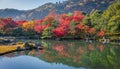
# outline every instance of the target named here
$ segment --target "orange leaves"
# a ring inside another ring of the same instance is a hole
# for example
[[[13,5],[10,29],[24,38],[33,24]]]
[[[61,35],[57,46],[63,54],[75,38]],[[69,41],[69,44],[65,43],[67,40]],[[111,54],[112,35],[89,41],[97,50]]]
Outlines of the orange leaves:
[[[56,15],[54,11],[52,11],[44,18],[44,22],[50,23],[54,22]]]
[[[45,18],[44,21],[48,23],[52,23],[54,20],[54,18],[53,17],[49,17],[49,16]]]
[[[89,34],[93,34],[95,31],[95,29],[93,28],[89,28],[88,32]]]
[[[88,34],[94,34],[95,32],[95,28],[92,28],[88,26],[83,24],[84,23],[79,23],[76,27],[77,29]]]
[[[89,26],[82,24],[84,23],[80,23],[75,27],[80,30],[88,31],[89,27]]]
[[[66,19],[68,16],[65,14],[60,14],[59,17],[59,21],[63,20],[67,20]]]
[[[22,28],[25,30],[33,30],[35,23],[32,21],[27,22],[23,23]]]
[[[77,25],[76,28],[81,29],[85,28],[83,27],[85,26],[81,23]]]
[[[97,36],[102,37],[105,35],[105,30],[103,29],[101,29],[101,31],[97,33]]]

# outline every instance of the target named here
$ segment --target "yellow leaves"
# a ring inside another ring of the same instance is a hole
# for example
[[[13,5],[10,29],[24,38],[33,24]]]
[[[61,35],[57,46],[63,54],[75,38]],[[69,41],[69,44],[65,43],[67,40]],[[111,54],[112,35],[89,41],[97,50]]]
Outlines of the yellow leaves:
[[[35,23],[32,21],[27,22],[23,23],[22,28],[25,30],[32,30],[34,27]]]

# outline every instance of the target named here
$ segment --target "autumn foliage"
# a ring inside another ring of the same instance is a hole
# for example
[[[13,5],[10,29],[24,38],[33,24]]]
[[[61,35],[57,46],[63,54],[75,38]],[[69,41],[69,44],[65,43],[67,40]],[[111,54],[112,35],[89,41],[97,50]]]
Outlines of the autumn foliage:
[[[101,29],[100,32],[97,33],[97,36],[102,37],[105,35],[105,30],[103,29]]]
[[[62,37],[65,36],[66,32],[66,31],[63,27],[59,27],[54,29],[52,30],[54,31],[52,31],[54,35],[58,37]]]
[[[42,33],[43,30],[49,26],[47,25],[43,25],[41,26],[34,26],[34,28],[35,32],[40,33]]]
[[[1,18],[0,21],[0,30],[4,31],[5,32],[10,33],[13,29],[17,27],[17,23],[13,20],[11,19],[13,18],[8,18],[10,17],[6,18]]]
[[[29,22],[25,22],[22,24],[22,28],[25,30],[32,30],[35,24],[33,21],[27,21]]]
[[[15,29],[18,29],[18,31],[21,31],[17,28],[21,28],[23,32],[26,32],[33,31],[33,36],[35,35],[44,34],[42,33],[46,34],[49,33],[49,35],[57,38],[60,37],[65,37],[69,35],[70,36],[71,34],[75,34],[73,35],[76,36],[81,37],[81,34],[85,34],[86,36],[86,34],[91,36],[93,35],[97,35],[99,37],[103,37],[105,34],[105,30],[101,30],[96,32],[96,29],[93,27],[86,25],[83,23],[84,15],[83,16],[82,12],[78,11],[73,11],[75,12],[71,15],[65,14],[57,14],[53,11],[49,13],[45,18],[41,19],[27,21],[25,20],[12,20],[12,18],[0,18],[0,30],[2,34],[2,31],[14,33],[15,32],[11,32]],[[82,36],[83,38],[85,37],[83,36]],[[46,30],[47,28],[47,32]]]

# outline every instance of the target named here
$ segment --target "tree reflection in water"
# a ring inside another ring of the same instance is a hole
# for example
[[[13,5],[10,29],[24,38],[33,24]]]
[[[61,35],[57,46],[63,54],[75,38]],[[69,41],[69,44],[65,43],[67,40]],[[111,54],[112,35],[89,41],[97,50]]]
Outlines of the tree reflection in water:
[[[41,50],[37,50],[27,51],[17,52],[5,55],[3,56],[13,57],[11,56],[22,55],[29,55],[38,57],[40,59],[50,63],[61,63],[69,66],[78,67],[82,67],[94,69],[120,69],[120,63],[119,59],[120,61],[120,56],[119,54],[120,50],[120,46],[118,45],[105,44],[97,43],[85,43],[81,41],[44,41],[43,43],[42,41],[43,47],[45,44],[45,49]]]
[[[57,42],[53,42],[53,44],[49,45],[53,47],[45,50],[47,51],[44,54],[44,60],[48,62],[51,62],[62,63],[66,65],[77,67],[83,66],[85,67],[89,67],[93,69],[100,69],[98,68],[102,69],[100,68],[107,69],[118,69],[120,68],[119,64],[120,66],[120,54],[119,56],[120,48],[119,50],[120,46],[118,45],[105,44],[97,43],[91,43],[75,42],[70,41],[68,42],[64,41],[61,41]]]

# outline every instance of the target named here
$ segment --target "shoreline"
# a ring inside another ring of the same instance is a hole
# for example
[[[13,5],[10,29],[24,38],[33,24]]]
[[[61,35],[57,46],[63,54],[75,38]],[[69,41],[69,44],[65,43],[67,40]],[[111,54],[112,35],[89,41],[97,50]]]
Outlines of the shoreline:
[[[75,37],[73,38],[69,37],[55,38],[56,37],[48,38],[43,38],[32,36],[25,37],[25,36],[16,37],[12,36],[0,36],[0,40],[12,40],[21,39],[25,40],[23,39],[27,40],[31,40],[35,39],[36,40],[42,40],[43,39],[48,40],[46,39],[51,40],[55,40],[59,41],[68,40],[82,40],[88,42],[103,42],[107,40],[108,41],[104,43],[108,43],[115,42],[117,43],[120,42],[120,39],[116,40],[118,39],[109,40],[111,39],[108,40],[108,39],[101,38],[103,39],[95,39],[89,38],[85,39],[84,37],[84,39]]]

